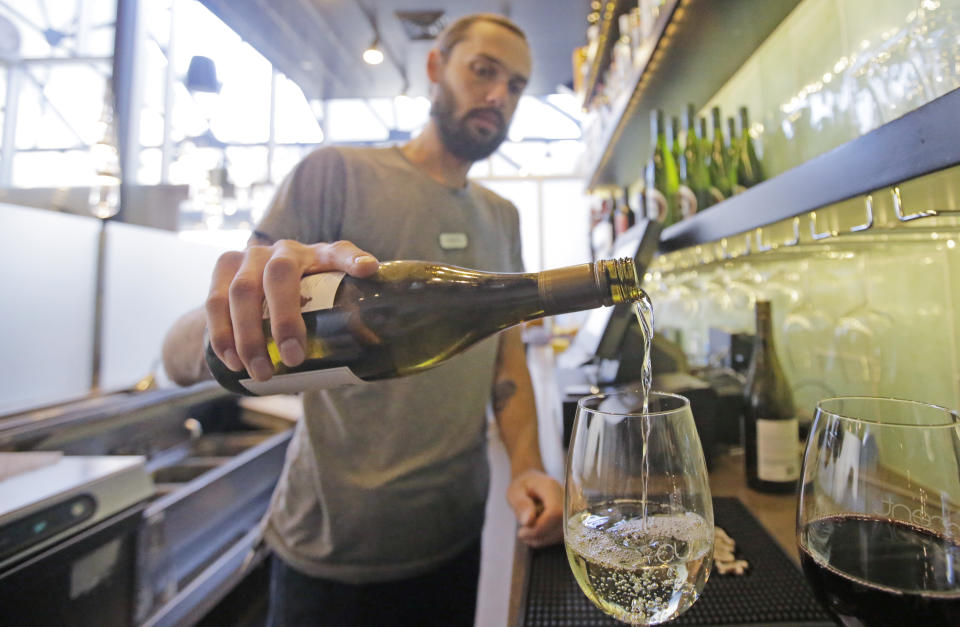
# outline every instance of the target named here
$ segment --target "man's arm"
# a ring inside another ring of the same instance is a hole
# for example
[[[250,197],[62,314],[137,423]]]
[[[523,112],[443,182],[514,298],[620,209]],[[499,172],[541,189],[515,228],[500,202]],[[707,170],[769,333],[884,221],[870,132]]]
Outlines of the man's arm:
[[[559,542],[563,536],[561,526],[563,498],[561,486],[544,472],[539,447],[536,406],[520,327],[514,327],[501,334],[492,396],[494,413],[510,460],[511,470],[511,481],[507,491],[507,499],[514,511],[520,526],[518,537],[529,545],[537,547]]]
[[[163,365],[168,376],[175,383],[182,386],[190,385],[213,377],[206,365],[203,353],[202,340],[206,324],[204,309],[198,308],[188,312],[179,318],[166,334],[162,348]]]

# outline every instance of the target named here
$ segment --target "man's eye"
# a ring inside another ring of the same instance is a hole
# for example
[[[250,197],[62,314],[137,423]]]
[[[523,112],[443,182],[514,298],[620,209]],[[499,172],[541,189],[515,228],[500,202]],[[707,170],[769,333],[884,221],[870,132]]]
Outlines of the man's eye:
[[[509,89],[512,94],[516,95],[522,93],[525,86],[523,83],[516,81],[511,81],[509,84]]]
[[[493,66],[486,64],[475,64],[473,69],[475,73],[479,76],[484,78],[488,78],[492,77],[496,74],[496,70]]]

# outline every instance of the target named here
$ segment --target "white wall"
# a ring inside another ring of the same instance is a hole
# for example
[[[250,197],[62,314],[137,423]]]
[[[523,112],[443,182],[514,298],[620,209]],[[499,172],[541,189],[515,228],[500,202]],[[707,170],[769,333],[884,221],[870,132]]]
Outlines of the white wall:
[[[93,347],[92,336],[94,308],[96,251],[100,224],[95,219],[0,204],[0,231],[3,235],[3,244],[0,248],[0,337],[5,355],[0,361],[0,414],[40,404],[48,404],[83,395],[89,388],[92,370]]]
[[[97,247],[101,224],[98,219],[0,204],[0,228],[5,240],[0,252],[0,316],[5,359],[0,360],[0,415],[80,397],[89,392],[92,376]],[[225,247],[184,241],[174,233],[119,223],[107,224],[103,306],[104,320],[101,372],[101,389],[109,390],[129,386],[156,366],[164,333],[180,314],[201,304],[208,287],[213,264]]]
[[[207,293],[214,263],[225,247],[185,241],[173,233],[121,223],[112,223],[108,225],[105,273],[103,360],[101,372],[101,387],[107,390],[129,386],[143,376],[158,369],[162,341],[166,331],[182,313],[201,305]]]

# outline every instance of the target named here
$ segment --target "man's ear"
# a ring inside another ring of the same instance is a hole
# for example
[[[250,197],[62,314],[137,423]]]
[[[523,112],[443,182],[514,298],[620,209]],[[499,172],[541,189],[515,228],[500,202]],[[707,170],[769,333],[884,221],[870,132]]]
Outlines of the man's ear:
[[[436,83],[440,82],[441,77],[446,60],[441,52],[437,48],[433,48],[428,52],[427,65],[427,76],[431,83]]]

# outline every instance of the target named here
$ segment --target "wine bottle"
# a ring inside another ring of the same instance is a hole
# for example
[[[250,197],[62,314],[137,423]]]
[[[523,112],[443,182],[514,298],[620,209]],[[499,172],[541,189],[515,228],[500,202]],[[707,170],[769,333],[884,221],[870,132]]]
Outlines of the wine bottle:
[[[680,138],[680,122],[678,116],[672,116],[670,128],[671,132],[671,139],[670,143],[671,149],[671,153],[677,166],[679,172],[679,165],[682,153],[682,150]]]
[[[726,166],[727,162],[720,110],[718,106],[711,109],[713,135],[710,149],[709,168],[711,183],[720,193],[724,199],[728,198],[733,194]]]
[[[709,138],[707,127],[707,119],[701,115],[698,120],[699,129],[698,138],[698,144],[700,152],[700,162],[704,175],[705,180],[708,186],[709,200],[703,209],[723,201],[724,197],[722,193],[712,181],[710,167],[711,161],[712,143]]]
[[[734,117],[728,117],[727,122],[728,130],[726,138],[726,150],[725,154],[726,160],[725,166],[727,173],[732,194],[734,195],[746,190],[746,188],[738,184],[738,173],[740,153],[740,139],[736,131],[736,123]]]
[[[678,221],[680,217],[678,198],[679,179],[676,166],[669,145],[663,112],[655,109],[651,114],[651,135],[652,155],[647,167],[646,180],[646,206],[650,218],[668,226]]]
[[[741,133],[739,145],[740,154],[737,173],[739,184],[746,188],[756,185],[764,180],[763,170],[756,152],[754,141],[749,132],[749,124],[747,107],[740,107],[739,112],[741,128]]]
[[[685,144],[682,153],[682,164],[680,168],[681,184],[687,184],[694,196],[693,214],[703,210],[711,204],[710,185],[709,176],[701,156],[701,146],[696,127],[695,113],[693,104],[688,104],[685,117],[683,119],[683,126],[685,134]],[[685,209],[681,204],[681,212]]]
[[[692,188],[692,184],[689,177],[690,169],[687,162],[685,151],[680,139],[680,122],[678,117],[671,117],[671,127],[673,136],[672,151],[678,173],[678,197],[679,219],[686,219],[697,213],[698,201]]]
[[[231,391],[251,395],[289,393],[410,375],[432,368],[483,339],[514,324],[556,314],[637,301],[644,295],[633,259],[605,260],[535,273],[493,273],[422,261],[394,261],[381,263],[375,275],[361,280],[336,271],[305,276],[301,282],[301,312],[307,331],[306,360],[293,368],[283,364],[270,331],[269,311],[264,313],[263,329],[275,375],[267,382],[254,381],[246,371],[231,371],[206,343],[205,359],[217,382]]]
[[[798,421],[795,413],[792,395],[775,350],[772,331],[771,307],[769,301],[756,301],[756,335],[745,388],[744,421],[745,466],[748,486],[761,492],[788,493],[795,490],[800,471]]]
[[[614,226],[615,235],[619,236],[635,224],[635,216],[629,202],[629,188],[624,188],[622,192],[616,197],[616,212]]]

